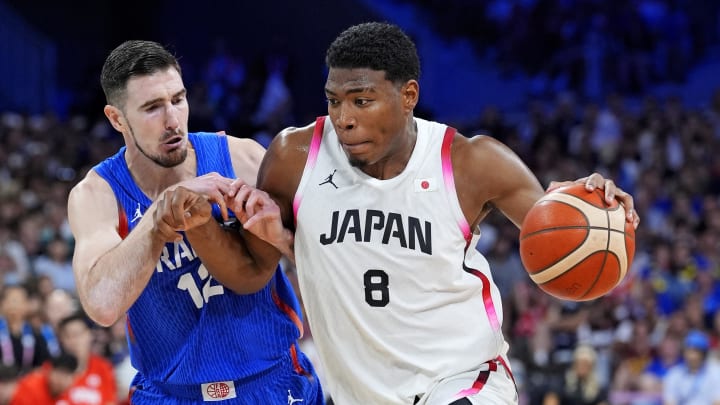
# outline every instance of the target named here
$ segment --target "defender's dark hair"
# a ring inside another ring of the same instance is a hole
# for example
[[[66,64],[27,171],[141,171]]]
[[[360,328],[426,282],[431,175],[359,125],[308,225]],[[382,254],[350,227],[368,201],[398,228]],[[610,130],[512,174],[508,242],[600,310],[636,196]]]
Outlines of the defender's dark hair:
[[[114,49],[106,59],[101,72],[101,84],[108,104],[121,107],[124,102],[127,81],[134,76],[147,75],[173,67],[181,74],[181,68],[175,56],[158,43],[151,41],[131,40],[123,43]]]
[[[411,80],[418,80],[420,73],[419,59],[413,42],[398,26],[386,23],[371,22],[352,26],[340,34],[332,43],[326,52],[326,64],[328,68],[340,68],[344,69],[365,68],[386,72],[386,79],[396,84],[401,84]]]

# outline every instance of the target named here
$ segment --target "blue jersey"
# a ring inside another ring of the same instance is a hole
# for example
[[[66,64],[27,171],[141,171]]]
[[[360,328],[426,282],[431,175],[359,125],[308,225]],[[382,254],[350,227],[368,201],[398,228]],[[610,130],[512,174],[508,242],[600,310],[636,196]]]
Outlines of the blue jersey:
[[[279,269],[266,287],[255,294],[237,295],[214,280],[185,238],[179,242],[166,244],[153,274],[143,292],[128,311],[127,333],[132,363],[143,380],[174,386],[197,385],[210,382],[240,380],[251,378],[277,366],[287,358],[288,353],[297,354],[297,341],[302,334],[299,305],[288,281]],[[111,185],[119,205],[120,229],[125,227],[130,233],[152,202],[138,187],[133,180],[124,158],[125,146],[118,153],[95,166],[94,170]],[[225,136],[208,133],[190,133],[189,138],[197,154],[197,176],[215,171],[228,178],[235,177]],[[222,220],[217,206],[213,206],[213,215],[218,221]]]

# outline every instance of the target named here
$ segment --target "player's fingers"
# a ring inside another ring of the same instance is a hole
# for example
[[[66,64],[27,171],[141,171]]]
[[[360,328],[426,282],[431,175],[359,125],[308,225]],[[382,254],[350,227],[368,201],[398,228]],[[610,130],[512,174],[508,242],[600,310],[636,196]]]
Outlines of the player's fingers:
[[[176,230],[181,231],[186,229],[186,218],[188,213],[187,209],[190,205],[189,203],[195,194],[190,191],[182,187],[179,187],[172,192],[172,197],[170,200],[171,224],[173,224]]]
[[[262,219],[260,215],[253,215],[255,216],[250,216],[245,219],[245,220],[241,222],[242,224],[243,229],[249,230],[250,229],[257,223]]]
[[[585,182],[587,178],[582,178],[575,181],[551,181],[548,187],[547,186],[546,192],[550,192],[561,187],[572,185],[572,184],[583,183]]]
[[[181,239],[181,235],[175,231],[175,225],[172,221],[172,216],[170,204],[170,199],[163,197],[158,202],[155,212],[153,213],[154,227],[155,232],[161,235],[162,238],[167,241],[178,241]]]
[[[230,182],[230,184],[228,190],[226,194],[231,196],[235,196],[235,195],[243,186],[247,185],[247,183],[241,179],[238,178]]]
[[[253,215],[249,216],[246,221],[242,223],[244,229],[250,229],[256,224],[273,218],[272,214],[260,211]]]
[[[235,196],[236,202],[244,212],[246,210],[246,206],[248,198],[249,198],[253,191],[253,188],[247,185],[243,185],[237,192]]]
[[[636,229],[640,222],[640,218],[634,206],[634,198],[628,193],[619,188],[616,188],[615,195],[616,197],[621,203],[625,209],[626,213],[626,220],[634,225]]]
[[[591,175],[582,179],[585,184],[587,190],[592,191],[598,188],[603,188],[605,185],[605,180],[603,176],[598,173],[592,173]]]
[[[216,201],[215,201],[218,205],[221,212],[222,217],[224,221],[228,221],[229,220],[228,209],[224,199],[222,195],[218,195]]]
[[[613,181],[609,179],[605,179],[602,187],[603,187],[604,191],[605,199],[607,203],[612,203],[613,200],[615,200],[616,196],[620,190],[617,187]]]
[[[208,201],[215,203],[219,206],[223,220],[227,221],[229,217],[228,212],[228,208],[226,202],[225,194],[220,190],[216,190],[210,193],[207,197]]]
[[[212,208],[209,201],[202,199],[196,199],[190,206],[186,208],[185,213],[186,226],[189,228],[197,226],[207,222],[211,215]]]
[[[258,190],[254,190],[249,195],[245,204],[245,209],[249,217],[253,217],[255,214],[261,210],[263,203],[263,197],[262,193]]]

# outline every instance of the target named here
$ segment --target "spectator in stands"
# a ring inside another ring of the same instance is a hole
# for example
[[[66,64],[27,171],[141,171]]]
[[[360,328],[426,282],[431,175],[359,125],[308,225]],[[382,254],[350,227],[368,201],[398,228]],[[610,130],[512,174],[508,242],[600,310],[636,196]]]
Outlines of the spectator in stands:
[[[658,346],[654,351],[650,362],[642,373],[639,378],[638,391],[634,393],[636,400],[630,403],[633,405],[657,405],[661,402],[663,386],[662,383],[663,379],[671,368],[682,362],[682,341],[676,337],[671,335],[666,335],[660,342]]]
[[[40,276],[44,275],[50,278],[54,286],[70,292],[75,292],[75,282],[73,274],[72,265],[70,260],[71,256],[71,247],[66,240],[57,236],[48,243],[44,253],[38,256],[34,261],[34,268],[37,275]]]
[[[42,364],[49,356],[46,342],[43,336],[31,326],[28,320],[29,310],[28,293],[24,286],[17,285],[4,286],[0,300],[0,358],[3,364],[16,367],[21,375]]]
[[[547,393],[543,401],[543,405],[608,405],[608,392],[607,387],[600,382],[595,372],[596,352],[591,346],[580,345],[574,350],[572,366],[566,373],[561,387],[556,387]]]
[[[640,391],[641,383],[640,377],[650,362],[653,348],[651,340],[651,326],[645,320],[636,320],[634,326],[632,338],[627,346],[624,350],[617,352],[620,361],[615,371],[612,387],[616,390],[623,391]]]
[[[708,405],[720,405],[720,367],[708,361],[709,340],[705,333],[698,330],[691,330],[687,335],[684,341],[684,349],[683,353],[684,363],[674,367],[669,371],[664,379],[663,400],[665,405],[683,405],[687,404]]]
[[[92,343],[93,335],[88,320],[84,314],[79,312],[61,320],[58,326],[58,334],[63,351],[72,355],[77,359],[77,367],[72,385],[67,388],[67,397],[70,405],[113,405],[117,403],[117,389],[112,364],[106,359],[92,352]]]
[[[8,405],[54,405],[58,404],[69,405],[74,404],[68,400],[67,390],[73,383],[78,363],[76,358],[69,354],[63,354],[59,356],[51,359],[39,369],[19,379],[15,387],[13,395]]]
[[[16,284],[24,282],[30,274],[30,263],[25,250],[21,243],[17,239],[9,226],[3,226],[0,221],[0,279],[6,284]],[[0,204],[4,208],[12,206],[19,207],[19,204],[12,204],[12,202],[3,200]]]

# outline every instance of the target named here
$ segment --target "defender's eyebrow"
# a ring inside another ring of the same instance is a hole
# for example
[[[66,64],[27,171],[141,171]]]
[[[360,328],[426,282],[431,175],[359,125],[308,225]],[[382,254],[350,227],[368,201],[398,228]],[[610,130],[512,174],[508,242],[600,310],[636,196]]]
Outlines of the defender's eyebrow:
[[[140,106],[140,109],[143,109],[152,105],[163,99],[159,97],[148,101],[144,103]],[[183,88],[183,89],[172,95],[173,99],[178,97],[183,96],[187,93],[187,90]]]

